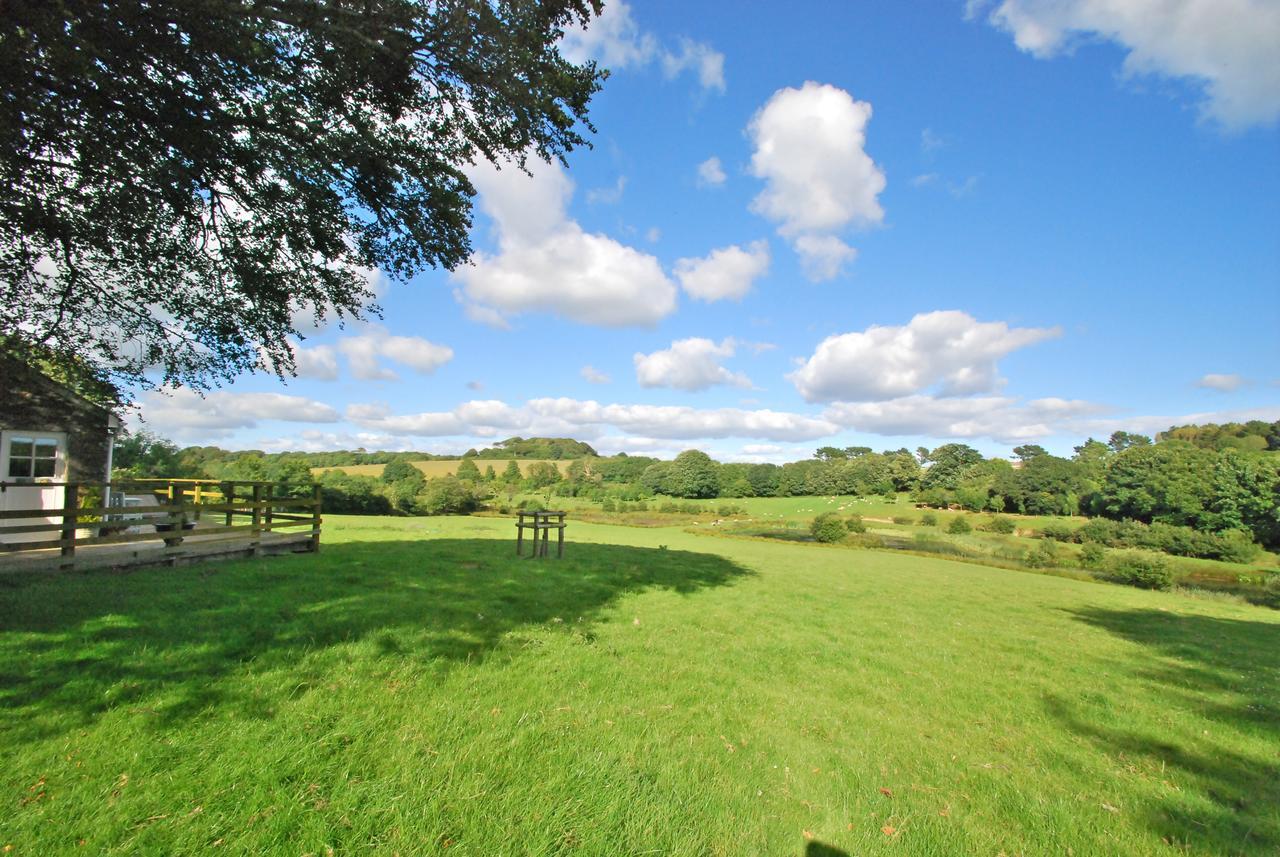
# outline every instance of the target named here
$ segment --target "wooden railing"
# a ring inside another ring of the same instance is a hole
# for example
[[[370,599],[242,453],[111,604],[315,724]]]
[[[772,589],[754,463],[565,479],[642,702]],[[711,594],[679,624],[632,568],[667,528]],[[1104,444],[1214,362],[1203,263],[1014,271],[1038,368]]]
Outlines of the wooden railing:
[[[321,491],[319,486],[298,487],[280,483],[251,481],[177,480],[133,480],[104,483],[22,483],[0,482],[0,491],[24,488],[63,489],[62,508],[13,508],[12,500],[0,513],[0,554],[59,549],[63,567],[74,566],[77,547],[123,544],[163,539],[167,548],[179,547],[187,536],[245,536],[255,546],[265,533],[308,526],[310,530],[294,534],[309,536],[308,550],[318,550],[321,532]],[[118,495],[122,500],[140,495],[155,498],[153,505],[103,505],[103,499]],[[47,533],[54,538],[13,541],[5,536]],[[154,527],[155,532],[125,532],[133,527]],[[32,519],[57,519],[46,523],[26,523]],[[219,522],[210,524],[207,517],[216,516]]]

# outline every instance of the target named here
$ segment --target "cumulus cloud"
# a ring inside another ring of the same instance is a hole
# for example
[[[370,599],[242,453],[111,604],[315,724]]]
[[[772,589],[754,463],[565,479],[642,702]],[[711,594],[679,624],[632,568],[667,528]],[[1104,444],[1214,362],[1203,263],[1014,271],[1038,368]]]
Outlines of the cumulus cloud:
[[[596,402],[560,398],[532,399],[526,407],[532,414],[571,426],[606,426],[646,437],[676,439],[741,437],[783,441],[811,440],[833,434],[838,428],[830,421],[791,413],[768,410],[744,410],[735,408],[703,409],[681,406],[632,405],[615,404],[603,405]]]
[[[926,395],[914,395],[881,401],[836,403],[823,416],[843,427],[857,431],[891,436],[912,435],[942,438],[990,438],[1002,442],[1014,442],[1043,438],[1060,432],[1065,420],[1105,410],[1103,406],[1086,401],[1051,398],[1033,400],[1021,406],[1014,398],[995,396],[948,398]]]
[[[712,156],[698,165],[697,173],[698,177],[698,185],[706,187],[714,187],[723,185],[727,178],[719,158]]]
[[[1059,328],[1010,328],[1005,322],[980,322],[964,312],[952,310],[918,314],[905,326],[872,326],[863,331],[842,334],[826,338],[807,361],[788,377],[807,401],[861,401],[889,399],[922,393],[936,386],[940,395],[953,396],[992,392],[1004,384],[997,371],[997,361],[1012,351],[1062,334]]]
[[[778,224],[779,233],[797,243],[806,238],[811,256],[818,239],[829,238],[849,225],[864,226],[881,223],[885,215],[877,197],[886,185],[884,174],[865,151],[866,127],[872,115],[871,104],[854,100],[848,92],[833,86],[807,82],[800,89],[788,88],[777,91],[752,119],[747,129],[755,147],[750,171],[765,182],[765,189],[752,201],[751,210]],[[831,265],[816,264],[807,269],[811,278],[826,279]],[[823,256],[827,262],[840,260],[829,251],[835,246],[827,242]],[[843,262],[852,257],[846,252]]]
[[[480,207],[494,220],[498,252],[474,254],[471,264],[459,268],[451,276],[462,285],[458,295],[472,318],[494,324],[505,324],[505,315],[535,311],[551,312],[582,323],[614,327],[654,324],[676,308],[676,288],[654,257],[600,234],[587,233],[567,215],[566,207],[574,187],[559,165],[530,159],[531,177],[512,167],[501,170],[486,163],[473,168],[470,176],[480,192]]]
[[[694,71],[702,88],[724,93],[726,89],[724,73],[724,55],[706,44],[686,38],[681,38],[678,52],[664,51],[662,57],[663,70],[668,79],[674,78],[687,70]]]
[[[205,437],[222,437],[234,429],[256,427],[260,421],[276,420],[307,423],[331,423],[340,420],[338,412],[329,405],[307,398],[279,393],[215,391],[203,397],[183,387],[169,393],[149,392],[140,399],[141,414],[150,428],[163,436],[188,437],[198,434]]]
[[[807,235],[796,236],[792,244],[800,259],[802,268],[807,278],[815,282],[830,280],[837,276],[846,264],[851,263],[856,257],[858,251],[834,235]]]
[[[1244,378],[1237,374],[1221,374],[1209,373],[1200,378],[1195,385],[1199,387],[1224,392],[1232,392],[1243,386],[1246,382]]]
[[[379,359],[387,359],[409,367],[421,374],[430,374],[453,358],[454,353],[451,348],[417,337],[392,335],[380,327],[372,326],[364,333],[344,338],[338,344],[338,348],[346,358],[352,374],[361,380],[395,380],[399,378],[395,372],[381,365]]]
[[[1241,409],[1177,414],[1153,415],[1116,416],[1071,422],[1068,427],[1073,434],[1080,436],[1090,435],[1105,437],[1117,430],[1122,430],[1153,435],[1176,425],[1203,424],[1245,423],[1254,420],[1272,422],[1280,419],[1280,405]]]
[[[604,187],[591,189],[587,193],[587,200],[589,204],[604,204],[609,205],[616,204],[622,200],[628,179],[624,176],[620,176],[612,187]]]
[[[728,337],[719,344],[704,338],[689,338],[673,342],[670,348],[647,354],[637,353],[633,356],[637,378],[642,387],[667,387],[689,391],[698,391],[719,385],[726,385],[750,388],[753,384],[744,374],[732,372],[719,362],[735,354],[735,342]]]
[[[580,64],[593,59],[608,69],[617,70],[646,65],[654,59],[658,51],[657,41],[651,34],[643,32],[633,18],[629,4],[618,0],[608,4],[603,13],[591,21],[585,28],[577,24],[567,28],[560,45],[560,53],[572,63]]]
[[[580,63],[593,60],[612,71],[643,67],[660,60],[665,77],[672,79],[687,71],[694,73],[703,89],[725,92],[724,55],[706,44],[686,38],[679,39],[678,50],[663,48],[652,34],[643,31],[633,17],[630,5],[620,0],[611,0],[600,16],[592,20],[586,28],[576,25],[567,28],[560,45],[560,53],[571,62]]]
[[[1126,77],[1153,75],[1184,80],[1202,89],[1201,116],[1231,129],[1276,122],[1280,114],[1280,5],[1270,0],[1005,0],[989,12],[989,22],[1011,34],[1018,48],[1041,59],[1068,52],[1082,39],[1105,39],[1127,50],[1122,69]],[[987,1],[970,0],[970,15],[989,7]]]
[[[467,402],[450,411],[395,415],[383,404],[360,404],[348,406],[345,418],[365,430],[385,435],[435,437],[456,435],[489,436],[517,431],[523,434],[571,436],[587,439],[601,436],[608,429],[634,436],[672,440],[737,437],[777,441],[803,441],[824,437],[838,431],[838,426],[826,419],[769,410],[746,410],[734,408],[702,409],[680,406],[609,404],[566,398],[531,399],[524,407],[512,408],[499,402]]]
[[[306,348],[295,343],[291,345],[297,377],[310,379],[330,381],[338,379],[339,373],[337,358],[337,353],[332,346],[324,345]]]
[[[590,365],[584,365],[580,371],[581,376],[590,383],[597,384],[606,384],[612,382],[609,375],[597,369]]]
[[[767,272],[770,261],[768,243],[762,240],[753,242],[745,248],[735,245],[715,250],[705,258],[681,258],[675,263],[674,272],[685,292],[692,297],[709,302],[725,299],[740,299],[748,293],[753,282]]]

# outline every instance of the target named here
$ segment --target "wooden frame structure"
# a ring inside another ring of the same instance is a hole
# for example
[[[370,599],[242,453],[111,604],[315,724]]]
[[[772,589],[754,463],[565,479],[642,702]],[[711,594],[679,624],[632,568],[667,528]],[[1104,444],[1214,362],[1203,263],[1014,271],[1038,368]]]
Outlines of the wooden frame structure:
[[[525,529],[532,529],[532,551],[529,558],[549,556],[549,532],[554,529],[558,532],[557,558],[563,557],[564,547],[565,517],[567,513],[563,511],[542,510],[530,512],[518,512],[516,556],[522,556]]]
[[[291,552],[314,552],[319,550],[322,523],[320,486],[308,487],[304,496],[294,496],[295,487],[269,482],[194,480],[139,480],[91,483],[41,483],[41,487],[64,488],[62,509],[12,509],[0,512],[0,570],[66,570],[86,568],[184,564],[208,559],[239,558]],[[101,497],[152,496],[154,505],[101,505]],[[50,535],[27,541],[4,541],[4,535]],[[152,533],[127,531],[154,529]],[[11,485],[0,482],[0,491]]]

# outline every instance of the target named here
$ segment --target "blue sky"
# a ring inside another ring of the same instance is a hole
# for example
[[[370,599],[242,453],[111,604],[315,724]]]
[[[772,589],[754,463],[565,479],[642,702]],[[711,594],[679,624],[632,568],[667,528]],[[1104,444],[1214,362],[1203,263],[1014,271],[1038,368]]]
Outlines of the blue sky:
[[[973,2],[759,4],[695,2],[615,3],[592,28],[566,38],[567,54],[598,59],[614,72],[592,105],[594,148],[573,153],[568,168],[536,166],[533,177],[479,166],[474,265],[394,284],[372,271],[385,317],[373,325],[311,330],[298,349],[300,376],[284,385],[270,375],[248,376],[202,400],[188,393],[143,395],[141,413],[149,428],[179,441],[271,450],[357,448],[458,452],[512,435],[554,434],[587,440],[601,451],[666,455],[697,446],[724,460],[790,461],[826,444],[895,448],[963,441],[995,456],[1030,441],[1064,454],[1086,437],[1122,428],[1152,433],[1177,422],[1280,417],[1280,4],[1266,0],[1013,0]]]

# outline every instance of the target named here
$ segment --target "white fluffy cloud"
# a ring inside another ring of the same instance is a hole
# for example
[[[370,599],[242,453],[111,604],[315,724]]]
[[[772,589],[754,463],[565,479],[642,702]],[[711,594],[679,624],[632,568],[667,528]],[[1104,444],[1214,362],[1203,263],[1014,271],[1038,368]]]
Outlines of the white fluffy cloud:
[[[726,89],[724,73],[724,55],[706,44],[682,37],[678,54],[668,51],[663,51],[662,62],[664,72],[668,78],[673,78],[687,70],[695,71],[702,88],[724,93]]]
[[[470,263],[451,274],[462,285],[460,296],[472,318],[494,324],[505,323],[505,315],[533,311],[551,312],[582,323],[606,326],[651,325],[670,314],[676,307],[676,289],[656,258],[603,235],[586,233],[565,211],[574,186],[558,164],[549,164],[530,158],[531,177],[512,166],[500,170],[486,163],[472,169],[470,177],[480,191],[480,206],[495,222],[498,244],[498,253],[477,253]]]
[[[727,178],[720,160],[717,156],[712,156],[698,165],[697,173],[699,186],[714,187],[723,185]]]
[[[1005,322],[980,322],[962,311],[939,311],[917,315],[905,326],[872,326],[863,331],[827,337],[804,364],[788,377],[808,402],[882,400],[918,394],[936,386],[942,396],[952,396],[991,392],[1003,385],[996,366],[998,360],[1014,350],[1060,335],[1060,328],[1010,328]]]
[[[870,103],[855,101],[844,89],[808,81],[800,89],[788,88],[777,91],[752,119],[747,129],[755,148],[751,163],[752,173],[765,181],[765,188],[751,203],[752,210],[778,224],[779,233],[796,243],[799,251],[811,261],[805,268],[813,279],[827,279],[838,273],[838,264],[851,258],[851,253],[833,254],[835,234],[846,227],[879,224],[885,216],[877,198],[886,185],[884,174],[865,151],[866,127],[873,113]],[[801,249],[800,240],[805,239],[807,249]]]
[[[307,378],[317,380],[336,380],[339,374],[337,358],[337,353],[332,346],[324,345],[306,348],[296,344],[291,344],[295,365],[296,375],[300,378]]]
[[[565,398],[533,399],[521,408],[512,408],[500,402],[466,402],[451,411],[396,415],[380,404],[360,404],[347,407],[346,418],[364,430],[382,435],[434,437],[457,435],[490,436],[513,433],[594,438],[609,429],[640,437],[673,440],[737,437],[777,441],[805,441],[827,436],[839,430],[830,420],[784,412],[730,408],[706,409],[677,406],[610,404]]]
[[[725,299],[740,299],[748,293],[753,282],[767,272],[770,261],[768,244],[764,241],[754,241],[745,248],[735,245],[715,250],[705,258],[682,258],[675,263],[674,272],[684,290],[692,297],[709,302]]]
[[[1221,374],[1211,373],[1203,376],[1197,382],[1197,387],[1216,390],[1222,392],[1232,392],[1243,386],[1246,382],[1244,378],[1237,374]]]
[[[744,374],[732,372],[720,363],[735,354],[735,342],[728,337],[719,344],[704,338],[689,338],[673,342],[670,348],[647,354],[637,353],[633,356],[637,378],[642,387],[667,387],[697,392],[719,384],[750,388],[753,384]]]
[[[581,377],[590,383],[597,384],[605,384],[610,383],[611,379],[609,375],[597,369],[590,365],[584,365],[580,371]]]
[[[891,436],[910,435],[944,438],[990,438],[1003,442],[1014,442],[1043,438],[1060,432],[1063,421],[1104,410],[1101,406],[1085,401],[1051,398],[1035,400],[1020,406],[1013,398],[997,396],[946,398],[924,395],[913,395],[883,401],[838,403],[828,409],[823,416],[843,427],[857,431]]]
[[[234,429],[255,427],[261,421],[276,420],[307,423],[333,423],[340,419],[338,412],[327,404],[302,397],[277,393],[214,391],[203,397],[183,387],[169,393],[151,392],[144,395],[140,402],[142,416],[149,428],[163,436],[184,438],[196,435],[204,437],[221,437]]]
[[[1185,79],[1203,88],[1202,115],[1231,129],[1275,122],[1280,114],[1280,5],[1272,0],[1004,0],[990,12],[989,21],[1012,35],[1018,48],[1042,59],[1067,51],[1081,38],[1102,38],[1116,43],[1128,51],[1122,67],[1126,76],[1154,75]],[[990,6],[982,0],[970,0],[970,14]]]
[[[539,418],[549,418],[568,426],[606,426],[634,434],[655,438],[684,439],[738,437],[785,441],[811,440],[833,434],[838,428],[830,421],[791,413],[766,410],[743,410],[734,408],[702,409],[679,406],[630,405],[616,404],[602,405],[596,402],[560,398],[532,399],[526,408]]]
[[[803,271],[810,280],[817,282],[829,280],[837,276],[846,264],[851,263],[856,257],[858,251],[834,235],[818,235],[806,234],[794,238],[793,247],[800,258]]]
[[[399,377],[395,372],[381,365],[379,359],[387,359],[409,367],[421,374],[430,374],[453,358],[454,354],[451,348],[433,343],[423,338],[393,335],[374,325],[364,333],[344,338],[337,345],[346,358],[352,374],[357,378],[365,380],[395,380]]]
[[[644,67],[658,59],[668,80],[687,71],[694,72],[702,88],[725,92],[724,55],[706,44],[686,38],[680,40],[678,52],[663,48],[652,34],[643,31],[632,16],[631,6],[621,0],[611,0],[598,18],[593,19],[586,29],[576,25],[567,28],[560,45],[561,54],[571,62],[578,63],[593,60],[612,71]]]

